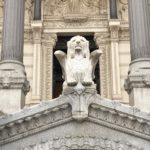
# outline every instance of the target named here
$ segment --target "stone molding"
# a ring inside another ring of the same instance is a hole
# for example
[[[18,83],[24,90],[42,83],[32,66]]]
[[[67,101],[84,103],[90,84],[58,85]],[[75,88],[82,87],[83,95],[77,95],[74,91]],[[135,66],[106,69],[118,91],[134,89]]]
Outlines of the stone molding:
[[[24,148],[22,149],[25,150],[33,150],[37,149],[46,150],[67,150],[82,149],[86,149],[90,150],[96,149],[94,150],[103,149],[107,149],[116,150],[120,149],[127,150],[132,149],[136,150],[140,150],[139,148],[129,143],[127,143],[123,141],[114,141],[110,139],[102,137],[88,137],[84,136],[76,137],[72,137],[71,135],[67,135],[69,136],[58,138],[60,137],[55,137],[52,139],[48,141],[43,141],[43,142],[36,145],[31,145]]]
[[[125,83],[124,87],[125,85],[125,90],[130,94],[133,89],[136,88],[150,88],[150,69],[145,70],[141,69],[139,69],[134,72],[131,73],[133,74],[129,74],[127,80],[126,78]]]
[[[74,93],[67,95],[63,95],[58,98],[48,102],[44,102],[36,106],[30,108],[26,108],[19,112],[14,114],[8,115],[4,115],[0,117],[0,144],[2,145],[6,143],[11,142],[20,138],[23,137],[29,136],[44,130],[49,129],[57,125],[63,124],[68,122],[72,120],[79,121],[88,121],[96,123],[100,125],[105,126],[114,130],[120,131],[146,140],[150,140],[150,115],[146,113],[142,112],[136,108],[127,106],[110,100],[102,98],[93,91],[86,91],[81,95],[76,94],[78,93]]]

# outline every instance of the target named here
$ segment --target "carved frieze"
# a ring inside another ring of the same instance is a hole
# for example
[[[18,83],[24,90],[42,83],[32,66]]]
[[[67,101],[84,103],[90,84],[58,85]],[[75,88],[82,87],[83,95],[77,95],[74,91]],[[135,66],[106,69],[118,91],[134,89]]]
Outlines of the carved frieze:
[[[45,0],[44,3],[44,15],[49,16],[63,16],[67,14],[80,14],[93,16],[94,15],[100,15],[100,9],[102,12],[102,7],[104,12],[104,9],[106,9],[106,1],[102,3],[101,0],[70,0],[55,0],[51,1],[49,0]]]
[[[57,137],[54,138],[48,141],[45,141],[40,143],[36,145],[30,145],[22,149],[25,150],[33,150],[37,149],[44,150],[67,150],[84,149],[84,150],[87,149],[98,150],[102,149],[119,150],[139,150],[141,149],[129,143],[127,143],[123,141],[114,141],[110,139],[102,137],[87,137],[85,136],[75,137],[68,135],[69,136],[59,138]]]

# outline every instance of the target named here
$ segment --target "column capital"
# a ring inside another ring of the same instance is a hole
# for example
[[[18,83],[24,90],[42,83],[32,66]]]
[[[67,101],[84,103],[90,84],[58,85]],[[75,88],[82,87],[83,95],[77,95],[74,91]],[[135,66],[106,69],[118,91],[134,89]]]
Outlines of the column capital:
[[[49,34],[44,34],[44,37],[43,41],[44,45],[47,45],[49,47],[54,47],[57,41],[57,34],[55,33],[47,33]]]
[[[94,39],[97,45],[100,46],[104,44],[109,40],[109,36],[110,36],[108,32],[96,32],[94,35]]]
[[[43,27],[42,21],[32,21],[31,25],[33,33],[33,39],[35,44],[40,44],[41,42],[42,35]]]
[[[118,41],[119,39],[119,34],[120,24],[120,20],[110,20],[109,22],[109,26],[111,34],[111,41],[116,40]]]

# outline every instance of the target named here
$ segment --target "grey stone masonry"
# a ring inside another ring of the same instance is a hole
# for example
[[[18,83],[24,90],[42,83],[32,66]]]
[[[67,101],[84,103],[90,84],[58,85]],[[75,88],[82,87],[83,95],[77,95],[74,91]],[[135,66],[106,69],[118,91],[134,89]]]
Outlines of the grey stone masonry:
[[[118,19],[117,10],[117,5],[116,0],[110,0],[110,19]]]
[[[41,20],[41,0],[35,0],[34,3],[34,20]]]
[[[131,59],[134,60],[140,58],[150,58],[150,28],[149,30],[150,24],[149,9],[148,4],[148,0],[130,0],[128,1],[129,9],[129,15],[130,29],[131,47]]]
[[[4,12],[4,16],[3,33],[3,38],[2,51],[2,55],[1,57],[2,61],[5,60],[16,60],[22,62],[23,60],[23,51],[24,33],[24,5],[25,1],[23,0],[5,0],[4,3],[4,8],[5,6]]]

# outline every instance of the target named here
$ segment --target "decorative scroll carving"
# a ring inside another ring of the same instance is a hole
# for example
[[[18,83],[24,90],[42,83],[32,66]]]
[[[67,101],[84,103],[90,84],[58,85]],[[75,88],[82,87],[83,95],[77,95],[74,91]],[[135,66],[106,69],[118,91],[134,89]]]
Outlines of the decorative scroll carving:
[[[25,150],[33,150],[37,149],[44,150],[67,150],[84,149],[92,149],[97,150],[101,149],[122,150],[139,150],[141,149],[129,143],[127,143],[123,141],[114,141],[110,139],[101,137],[86,137],[82,136],[78,137],[73,137],[69,135],[66,137],[64,137],[60,138],[56,137],[50,140],[51,141],[46,141],[42,143],[42,142],[36,145],[28,146],[22,149]]]

